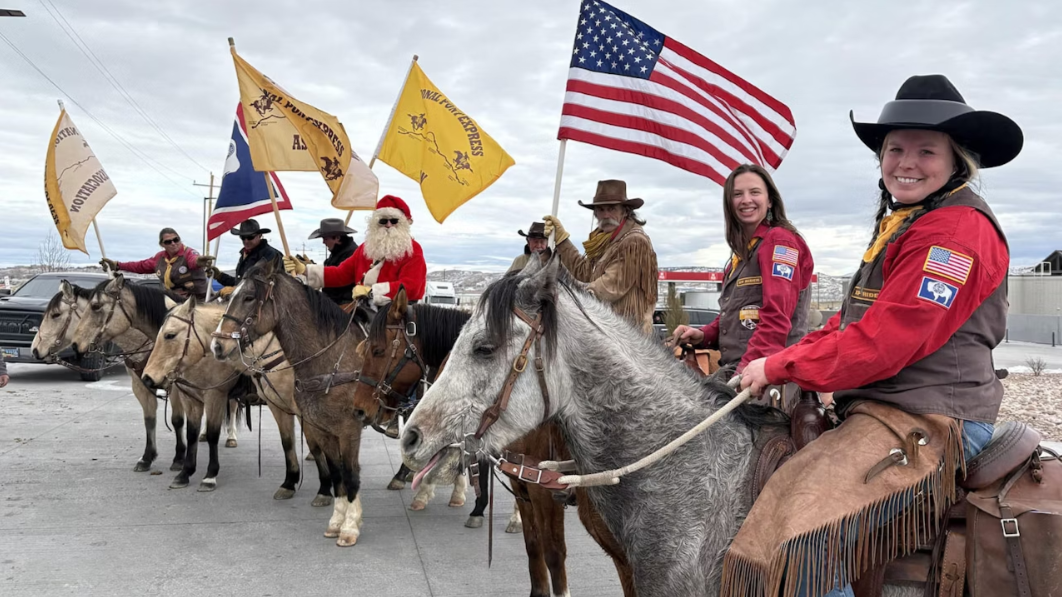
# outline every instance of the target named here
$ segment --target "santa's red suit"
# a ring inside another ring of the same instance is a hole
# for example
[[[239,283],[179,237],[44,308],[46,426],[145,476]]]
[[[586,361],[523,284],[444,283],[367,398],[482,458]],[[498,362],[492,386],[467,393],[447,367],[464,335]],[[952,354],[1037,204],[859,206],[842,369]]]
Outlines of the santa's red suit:
[[[360,245],[353,255],[337,266],[307,265],[306,275],[308,284],[314,288],[346,286],[352,284],[371,287],[373,300],[376,305],[384,305],[391,301],[400,286],[404,287],[409,301],[422,300],[426,285],[426,265],[421,246],[410,236],[411,213],[406,203],[398,197],[387,195],[379,200],[370,220],[365,242]],[[389,229],[379,226],[378,221],[383,218],[398,219],[398,223]]]

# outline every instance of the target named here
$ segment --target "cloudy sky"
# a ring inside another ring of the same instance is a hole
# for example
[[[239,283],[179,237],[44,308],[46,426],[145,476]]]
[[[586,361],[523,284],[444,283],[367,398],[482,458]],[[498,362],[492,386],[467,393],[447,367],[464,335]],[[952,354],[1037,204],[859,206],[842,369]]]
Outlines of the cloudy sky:
[[[115,0],[2,0],[5,8],[23,9],[29,17],[0,19],[0,32],[78,103],[66,105],[119,190],[98,218],[109,257],[123,259],[144,258],[157,250],[157,229],[173,225],[192,246],[201,246],[203,189],[192,185],[222,172],[238,94],[226,38],[233,35],[241,55],[300,99],[338,116],[362,158],[370,158],[414,52],[431,80],[511,154],[517,163],[494,185],[439,225],[431,218],[414,183],[386,165],[376,164],[382,192],[404,196],[413,208],[415,232],[431,268],[504,269],[523,246],[516,232],[550,210],[558,148],[556,137],[579,5],[578,0],[508,1],[490,0],[338,2]],[[1062,180],[1062,76],[1062,4],[1053,0],[1013,1],[888,0],[792,2],[777,0],[616,0],[615,5],[744,77],[792,108],[798,130],[795,144],[776,175],[790,215],[807,239],[820,273],[852,272],[868,238],[877,194],[875,160],[852,133],[847,112],[872,121],[907,76],[946,73],[973,107],[1006,113],[1024,128],[1025,151],[1012,164],[983,173],[981,187],[1010,237],[1013,265],[1031,264],[1062,246],[1058,203]],[[658,161],[569,142],[559,216],[576,238],[590,231],[590,216],[575,200],[590,200],[598,179],[625,178],[630,195],[645,198],[644,215],[662,266],[721,266],[728,254],[722,225],[721,186]],[[53,229],[43,194],[44,155],[62,94],[6,44],[0,42],[0,265],[32,263],[38,243]],[[292,248],[319,249],[319,241],[303,241],[321,218],[337,215],[324,182],[316,173],[281,174],[297,209],[282,214]],[[175,148],[116,91],[59,27],[64,18],[105,66],[180,149]],[[223,266],[235,264],[237,245],[227,234],[221,248]],[[74,263],[98,261],[98,247],[89,233],[90,258],[74,252]],[[361,231],[364,217],[359,211],[352,221]]]

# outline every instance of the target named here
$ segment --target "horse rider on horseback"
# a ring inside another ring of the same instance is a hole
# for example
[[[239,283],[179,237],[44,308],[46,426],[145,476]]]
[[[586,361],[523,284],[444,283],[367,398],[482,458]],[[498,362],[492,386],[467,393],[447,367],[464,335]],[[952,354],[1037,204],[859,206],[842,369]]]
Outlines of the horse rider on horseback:
[[[697,347],[720,350],[720,367],[735,367],[739,374],[750,361],[775,353],[795,343],[807,333],[810,295],[809,288],[815,265],[811,253],[795,226],[787,219],[785,206],[777,186],[767,170],[758,165],[744,164],[734,170],[724,183],[723,202],[727,241],[733,253],[725,270],[719,316],[711,323],[698,329],[684,325],[676,327],[670,343],[677,346],[689,343]],[[788,411],[799,390],[791,387],[775,406]]]
[[[529,232],[525,234],[522,230],[518,230],[518,234],[526,239],[523,254],[515,258],[509,269],[505,273],[517,272],[522,271],[530,261],[532,254],[537,255],[543,263],[548,260],[552,253],[548,245],[548,237],[545,233],[545,225],[541,222],[533,222],[529,228]]]
[[[295,258],[284,257],[285,271],[294,275],[304,275],[308,284],[314,288],[330,288],[354,285],[352,296],[354,300],[369,297],[374,305],[381,306],[390,302],[401,285],[404,289],[412,304],[423,298],[426,287],[426,265],[421,247],[411,236],[412,215],[408,206],[402,199],[388,194],[379,200],[375,210],[367,219],[368,226],[365,240],[351,256],[336,266],[307,264]]]
[[[998,113],[974,110],[945,76],[931,75],[909,77],[875,123],[852,122],[857,136],[879,158],[881,191],[876,226],[839,313],[796,345],[746,364],[740,384],[755,394],[768,385],[794,382],[806,390],[832,392],[842,424],[797,453],[770,478],[725,558],[734,579],[763,565],[797,578],[785,595],[853,595],[850,583],[879,570],[886,560],[910,552],[909,533],[919,531],[918,517],[935,518],[956,499],[956,471],[989,443],[1004,391],[993,370],[992,349],[1005,338],[1009,244],[989,205],[973,189],[978,169],[1002,166],[1016,157],[1023,146],[1023,134],[1016,122]],[[855,542],[871,546],[871,561],[856,565]],[[898,440],[907,447],[888,451]]]
[[[234,235],[239,236],[243,245],[235,271],[235,276],[226,273],[215,267],[211,267],[211,274],[222,286],[218,293],[221,297],[227,297],[232,292],[242,279],[245,273],[255,264],[261,261],[275,261],[280,263],[283,255],[276,249],[270,245],[263,235],[272,232],[267,228],[261,228],[258,222],[254,219],[248,219],[229,232]]]
[[[588,290],[600,300],[612,305],[613,310],[649,334],[653,333],[652,318],[656,303],[658,278],[657,258],[651,242],[643,227],[645,223],[635,212],[645,202],[639,198],[627,198],[626,183],[620,179],[599,181],[592,203],[586,204],[579,201],[580,206],[593,210],[598,226],[583,244],[586,255],[581,255],[569,239],[569,234],[556,216],[545,216],[545,235],[555,234],[556,251],[562,263],[577,280],[589,284]]]
[[[341,218],[327,218],[321,220],[319,227],[309,235],[309,239],[321,238],[329,254],[324,262],[324,266],[338,266],[353,255],[358,246],[350,235],[358,231],[346,226]],[[349,304],[353,299],[352,295],[355,283],[339,287],[327,287],[322,289],[323,293],[339,305]]]
[[[193,249],[184,245],[174,228],[162,228],[159,234],[159,244],[162,249],[152,257],[140,261],[120,262],[106,258],[99,260],[103,270],[120,271],[142,274],[156,274],[166,288],[183,297],[194,295],[200,299],[205,299],[207,287],[207,269],[212,266],[215,257],[201,256]]]

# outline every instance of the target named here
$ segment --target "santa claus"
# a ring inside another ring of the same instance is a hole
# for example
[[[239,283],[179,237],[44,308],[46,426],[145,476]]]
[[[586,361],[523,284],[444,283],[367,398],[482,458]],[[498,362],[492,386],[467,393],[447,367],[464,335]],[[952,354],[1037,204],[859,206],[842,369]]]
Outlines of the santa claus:
[[[355,300],[370,296],[374,304],[379,306],[389,303],[400,286],[404,286],[409,301],[419,301],[424,295],[426,284],[426,265],[421,247],[411,236],[412,219],[410,209],[402,199],[388,194],[379,200],[375,210],[369,218],[365,240],[350,257],[337,266],[306,264],[292,257],[284,257],[285,270],[296,275],[304,275],[308,284],[314,288],[340,287],[355,284],[352,294]]]

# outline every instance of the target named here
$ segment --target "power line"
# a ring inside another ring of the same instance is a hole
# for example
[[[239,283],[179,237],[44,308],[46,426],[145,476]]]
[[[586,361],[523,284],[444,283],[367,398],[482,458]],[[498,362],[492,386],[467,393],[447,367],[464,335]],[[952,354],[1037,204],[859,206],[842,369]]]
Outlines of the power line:
[[[181,147],[147,113],[109,70],[73,27],[59,9],[51,0],[38,0],[59,27],[89,61],[96,68],[127,103],[173,147],[190,161],[205,171],[210,171],[190,155]],[[53,9],[56,14],[51,14]],[[58,20],[62,18],[62,24]]]
[[[8,46],[61,93],[67,98],[134,155],[165,179],[183,191],[197,197],[199,196],[183,185],[175,181],[165,174],[151,163],[154,160],[133,146],[94,115],[61,87],[41,69],[9,39],[0,31],[0,40],[4,41]],[[159,166],[172,172],[179,177],[184,176],[157,162]]]

